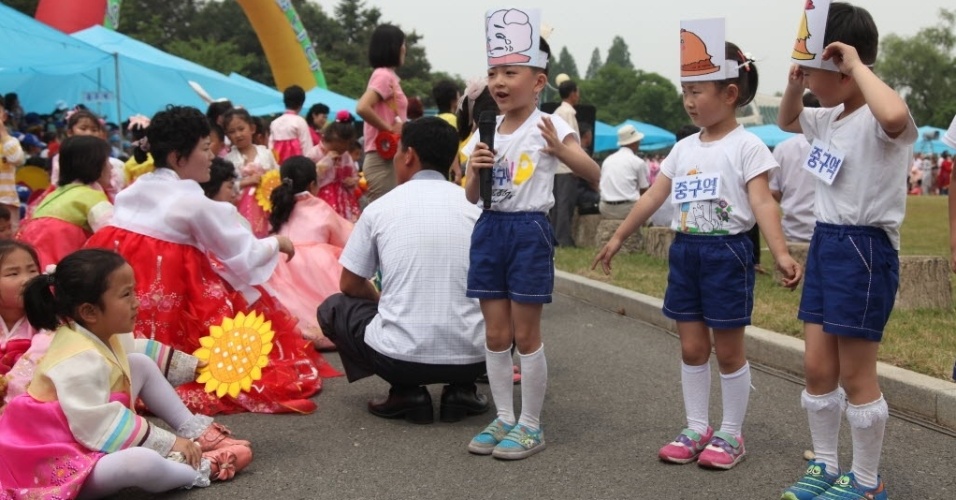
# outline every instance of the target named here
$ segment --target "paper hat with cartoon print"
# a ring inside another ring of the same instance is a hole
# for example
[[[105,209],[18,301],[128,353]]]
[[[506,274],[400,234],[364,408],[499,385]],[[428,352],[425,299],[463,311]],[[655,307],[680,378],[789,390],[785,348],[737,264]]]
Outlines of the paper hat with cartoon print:
[[[830,60],[825,61],[822,57],[825,46],[824,37],[831,0],[801,0],[804,5],[801,19],[791,57],[793,62],[799,65],[831,71],[839,71],[836,65]]]
[[[725,20],[721,18],[712,19],[686,20],[681,21],[680,39],[681,71],[680,79],[682,83],[686,83],[702,81],[720,81],[738,77],[739,71],[739,62],[732,60],[726,60]]]
[[[540,40],[542,35],[541,14],[540,9],[512,8],[501,8],[487,11],[485,17],[485,28],[487,59],[488,68],[499,66],[512,65],[546,68],[548,61],[548,55],[540,49]]]

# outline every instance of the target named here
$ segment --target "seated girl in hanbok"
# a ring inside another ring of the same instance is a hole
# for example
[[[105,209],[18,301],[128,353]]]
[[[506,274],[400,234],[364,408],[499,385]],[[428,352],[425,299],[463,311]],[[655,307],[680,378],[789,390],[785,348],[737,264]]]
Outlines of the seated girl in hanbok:
[[[169,384],[194,377],[199,360],[150,340],[135,341],[129,333],[136,319],[138,300],[134,292],[135,281],[132,268],[117,254],[100,248],[77,251],[62,260],[55,273],[32,277],[23,292],[27,318],[35,329],[57,330],[47,351],[37,366],[27,392],[10,401],[0,419],[0,498],[101,498],[133,486],[154,493],[178,488],[205,487],[213,480],[227,480],[253,460],[249,442],[228,438],[228,431],[208,417],[190,413]],[[167,431],[136,414],[132,406],[139,397],[174,431]],[[133,352],[138,348],[152,356]]]
[[[317,407],[309,398],[320,390],[322,376],[334,376],[338,373],[324,361],[296,327],[296,321],[277,301],[260,287],[272,274],[283,252],[291,258],[295,250],[289,238],[279,235],[258,239],[238,219],[235,206],[206,198],[199,183],[209,180],[212,155],[209,149],[209,125],[203,113],[193,108],[171,106],[155,115],[146,131],[156,170],[143,176],[117,196],[112,223],[92,236],[87,245],[115,250],[123,255],[137,273],[136,294],[141,303],[135,329],[135,336],[159,341],[191,354],[200,348],[200,338],[210,335],[210,328],[238,315],[256,312],[270,321],[274,336],[267,366],[261,368],[261,377],[236,394],[207,393],[202,384],[192,382],[176,388],[190,410],[208,415],[247,411],[267,413],[297,412],[308,413]]]
[[[299,320],[299,327],[305,336],[314,341],[319,350],[334,350],[334,344],[323,335],[316,316],[317,307],[329,296],[340,291],[339,283],[342,269],[338,259],[352,230],[352,223],[339,216],[332,207],[316,195],[317,187],[317,175],[315,165],[311,160],[303,156],[293,156],[286,160],[280,168],[282,184],[271,193],[272,209],[270,219],[274,233],[291,239],[296,251],[296,258],[287,262],[280,261],[268,283],[281,303]]]
[[[38,253],[41,267],[57,263],[65,256],[81,248],[94,232],[107,224],[112,216],[113,208],[103,188],[109,184],[113,169],[109,162],[110,147],[107,142],[97,137],[86,135],[74,135],[64,140],[59,152],[60,166],[58,186],[41,200],[29,218],[22,223],[15,238],[33,246]]]

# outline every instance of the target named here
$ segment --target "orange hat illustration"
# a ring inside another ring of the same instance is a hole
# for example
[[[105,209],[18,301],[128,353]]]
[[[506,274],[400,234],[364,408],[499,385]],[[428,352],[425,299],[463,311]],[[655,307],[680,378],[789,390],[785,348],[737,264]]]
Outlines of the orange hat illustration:
[[[797,37],[792,54],[792,58],[798,60],[812,60],[816,57],[816,53],[811,53],[807,47],[807,41],[811,36],[808,27],[807,11],[815,9],[813,0],[806,0],[805,8],[798,31]]]
[[[681,43],[681,77],[688,77],[704,75],[716,72],[720,70],[720,66],[714,65],[712,61],[713,56],[709,54],[708,49],[703,41],[699,36],[692,32],[682,28],[680,33]]]

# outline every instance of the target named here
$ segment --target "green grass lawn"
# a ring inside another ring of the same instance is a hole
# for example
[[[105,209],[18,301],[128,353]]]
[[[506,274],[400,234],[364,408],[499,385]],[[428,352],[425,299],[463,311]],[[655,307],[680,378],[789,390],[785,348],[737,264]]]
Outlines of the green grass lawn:
[[[950,379],[956,354],[956,314],[951,307],[945,310],[894,311],[887,326],[879,359],[897,366],[944,379]],[[561,248],[557,251],[556,264],[559,269],[657,297],[663,297],[667,275],[667,262],[640,254],[618,255],[613,262],[612,276],[608,277],[598,271],[590,271],[589,267],[597,249],[579,248],[573,249]],[[946,197],[909,197],[906,218],[902,228],[901,254],[924,255],[949,256],[949,238]],[[753,320],[754,325],[797,337],[802,337],[802,323],[795,318],[800,296],[799,290],[792,292],[776,285],[770,276],[758,275]],[[762,262],[768,270],[773,262],[769,252],[764,251]]]

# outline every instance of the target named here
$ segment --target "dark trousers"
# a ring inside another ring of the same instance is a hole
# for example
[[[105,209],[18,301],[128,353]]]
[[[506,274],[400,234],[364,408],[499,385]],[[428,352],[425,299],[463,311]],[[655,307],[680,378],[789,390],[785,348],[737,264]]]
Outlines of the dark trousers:
[[[318,307],[318,320],[323,333],[336,345],[349,382],[353,382],[369,376],[376,375],[390,383],[393,387],[404,388],[432,384],[471,385],[486,371],[484,362],[463,365],[441,364],[425,364],[394,359],[377,352],[365,343],[365,332],[368,325],[377,313],[377,304],[369,300],[349,297],[339,293],[329,297]]]
[[[560,246],[569,247],[575,246],[573,235],[573,218],[576,207],[578,191],[578,177],[572,174],[559,174],[554,176],[553,194],[556,202],[548,215],[555,234],[555,238]]]

